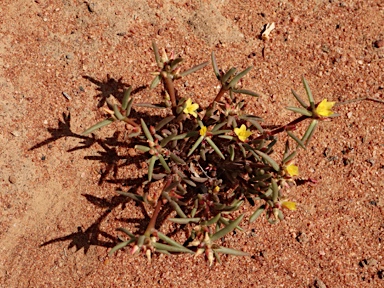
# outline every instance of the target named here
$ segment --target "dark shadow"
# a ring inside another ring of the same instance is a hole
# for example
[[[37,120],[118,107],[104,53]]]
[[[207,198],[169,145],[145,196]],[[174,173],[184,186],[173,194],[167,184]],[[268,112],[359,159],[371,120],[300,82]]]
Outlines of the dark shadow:
[[[66,137],[72,137],[84,140],[80,143],[84,145],[71,150],[72,151],[80,149],[83,149],[91,147],[96,141],[92,134],[92,136],[84,136],[80,134],[77,134],[71,131],[70,120],[71,118],[70,113],[66,114],[67,113],[63,113],[63,121],[59,120],[58,123],[58,128],[49,128],[47,129],[48,131],[51,135],[51,137],[47,139],[40,143],[34,145],[33,147],[29,148],[29,151],[31,151],[41,147],[47,145],[60,139]]]
[[[109,200],[105,198],[99,198],[91,195],[85,194],[86,199],[93,204],[98,207],[107,208],[101,216],[90,226],[84,231],[80,226],[77,229],[78,231],[65,236],[53,239],[43,243],[38,247],[43,247],[54,243],[66,241],[71,240],[68,246],[68,249],[71,249],[72,247],[76,247],[76,251],[80,250],[84,247],[84,254],[87,253],[91,245],[95,245],[110,248],[116,246],[116,237],[113,236],[99,229],[102,222],[112,211],[116,207],[121,204],[121,205],[125,206],[130,199],[126,197],[122,196],[114,196]],[[103,236],[105,238],[110,239],[110,241],[99,240],[99,236]]]
[[[91,136],[85,136],[71,131],[71,117],[70,113],[63,113],[63,120],[58,120],[58,128],[48,128],[51,137],[33,146],[28,150],[34,150],[42,147],[62,138],[72,137],[80,140],[79,145],[68,150],[67,152],[73,152],[79,150],[88,148],[95,144],[99,145],[101,149],[97,153],[99,155],[85,156],[84,159],[94,161],[98,161],[106,166],[99,172],[101,176],[98,184],[100,185],[105,182],[121,185],[123,187],[129,187],[129,190],[136,191],[140,188],[144,189],[144,193],[148,193],[149,185],[146,184],[147,178],[117,178],[118,170],[123,167],[133,164],[137,166],[137,169],[141,169],[141,163],[149,159],[144,154],[138,154],[132,157],[125,153],[118,154],[121,150],[133,148],[136,144],[146,145],[146,141],[127,138],[117,132],[111,137],[103,139],[99,139],[92,134]],[[113,210],[121,204],[124,210],[126,205],[131,199],[127,196],[117,195],[110,197],[100,198],[86,193],[84,197],[91,203],[97,207],[105,209],[93,224],[84,230],[82,227],[77,227],[77,232],[71,233],[67,235],[47,241],[39,246],[42,247],[59,242],[70,241],[68,248],[76,247],[76,251],[80,250],[84,247],[84,254],[87,253],[91,245],[101,246],[109,248],[114,247],[118,242],[118,238],[107,233],[99,228]],[[123,82],[121,78],[116,80],[107,75],[107,81],[100,81],[89,76],[82,76],[86,79],[98,86],[97,90],[100,93],[96,96],[99,98],[98,107],[103,106],[108,98],[113,96],[121,103],[125,90],[130,86]],[[143,215],[143,218],[126,218],[114,219],[120,222],[135,224],[136,231],[131,231],[139,235],[143,234],[150,220],[150,217],[147,212],[143,203],[134,201],[132,204],[140,208]],[[159,122],[162,118],[158,116],[145,113],[135,110],[132,106],[131,115],[133,119],[143,119],[149,125],[154,125]],[[159,227],[166,220],[168,216],[173,210],[165,204],[154,226]],[[148,86],[142,86],[132,90],[131,95],[139,92]],[[99,240],[102,236],[103,240]]]
[[[98,108],[102,107],[110,96],[112,96],[118,100],[121,104],[124,95],[124,91],[130,86],[122,81],[122,77],[117,80],[113,78],[112,79],[108,73],[107,78],[104,82],[96,79],[90,76],[83,76],[83,78],[89,81],[98,86],[96,90],[100,93],[95,97],[99,97],[99,101],[97,105]],[[134,89],[131,93],[131,96],[147,88],[147,84]]]

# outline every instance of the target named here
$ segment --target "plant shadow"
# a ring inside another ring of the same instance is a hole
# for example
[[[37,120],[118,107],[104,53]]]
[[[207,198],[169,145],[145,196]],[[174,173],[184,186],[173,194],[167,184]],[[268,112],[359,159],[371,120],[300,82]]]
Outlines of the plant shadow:
[[[145,190],[149,190],[146,179],[142,178],[118,178],[118,170],[124,167],[132,164],[136,165],[137,169],[141,168],[141,163],[147,160],[146,155],[138,154],[132,157],[123,152],[121,156],[119,151],[132,148],[138,144],[143,144],[143,142],[133,141],[126,141],[121,132],[117,131],[110,137],[100,139],[93,134],[87,136],[73,132],[71,128],[71,114],[62,113],[63,120],[59,119],[57,128],[49,128],[47,129],[51,136],[45,140],[32,146],[29,150],[30,151],[43,147],[63,138],[73,137],[80,140],[79,145],[66,151],[72,152],[89,148],[96,144],[100,148],[96,155],[83,156],[85,160],[97,161],[105,167],[99,171],[100,177],[97,185],[101,185],[105,182],[112,184],[116,184],[122,187],[129,187],[129,190],[136,191],[141,187]],[[128,202],[134,200],[122,195],[117,195],[100,198],[89,194],[82,194],[93,206],[105,209],[103,213],[85,230],[79,226],[76,232],[60,237],[49,240],[38,246],[42,247],[60,242],[70,241],[68,248],[76,247],[76,251],[83,249],[85,255],[92,245],[110,248],[115,246],[118,242],[118,238],[109,234],[101,229],[101,225],[108,217],[112,211],[121,205],[124,210]],[[122,78],[116,80],[107,75],[107,81],[98,80],[88,76],[82,76],[99,87],[96,90],[100,92],[97,96],[99,98],[98,107],[105,105],[107,99],[112,96],[114,97],[121,103],[127,84],[123,83]],[[143,218],[126,218],[114,219],[120,222],[135,224],[136,231],[139,235],[143,234],[150,220],[149,216],[146,209],[142,203],[134,201],[135,205],[139,207],[143,215]],[[159,122],[162,118],[158,116],[137,111],[133,107],[131,114],[134,119],[143,119],[146,123],[151,124]],[[172,211],[165,206],[156,223],[157,228],[166,220],[168,214]],[[147,88],[147,86],[142,86],[132,90],[131,96]],[[100,236],[108,240],[99,240]]]

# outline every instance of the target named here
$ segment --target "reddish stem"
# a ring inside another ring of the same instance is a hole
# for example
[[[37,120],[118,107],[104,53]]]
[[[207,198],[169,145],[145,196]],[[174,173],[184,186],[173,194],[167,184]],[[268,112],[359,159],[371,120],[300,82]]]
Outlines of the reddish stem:
[[[172,79],[167,76],[166,73],[164,76],[162,73],[162,78],[163,76],[165,90],[166,90],[170,97],[170,98],[172,104],[172,108],[176,108],[177,105],[176,100],[175,90],[174,85]]]
[[[291,126],[293,126],[299,123],[308,118],[312,118],[304,115],[303,115],[298,118],[285,125],[282,126],[269,132],[268,131],[268,135],[275,135],[284,131],[285,131],[286,127]],[[256,140],[263,139],[265,135],[261,135],[254,140]]]
[[[145,236],[150,237],[151,233],[155,227],[155,226],[157,219],[159,213],[161,208],[162,203],[161,199],[159,199],[156,206],[155,210],[151,218],[146,230],[144,234]]]

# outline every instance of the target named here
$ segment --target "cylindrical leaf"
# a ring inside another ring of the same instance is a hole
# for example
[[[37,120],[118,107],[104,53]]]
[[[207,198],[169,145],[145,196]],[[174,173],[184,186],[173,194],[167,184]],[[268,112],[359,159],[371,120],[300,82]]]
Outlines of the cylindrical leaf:
[[[279,165],[269,156],[266,154],[260,151],[256,150],[255,151],[256,153],[263,158],[266,162],[272,166],[275,171],[279,171],[280,169]]]
[[[122,109],[125,110],[126,110],[128,105],[128,101],[130,100],[130,95],[132,90],[132,86],[131,86],[126,90],[124,91],[124,95],[122,101]]]
[[[214,71],[215,75],[218,80],[220,80],[220,74],[216,60],[215,56],[213,51],[212,50],[211,57],[212,64]]]
[[[168,220],[178,224],[184,224],[193,223],[197,223],[199,222],[201,218],[169,218]]]
[[[157,249],[163,250],[171,252],[181,252],[193,254],[194,252],[185,247],[181,246],[181,247],[172,246],[164,244],[158,243],[153,243],[153,246]]]
[[[225,158],[221,151],[220,150],[212,140],[208,137],[207,136],[206,140],[208,143],[220,157],[224,160],[225,160]]]
[[[220,248],[217,248],[213,249],[215,252],[220,253],[231,255],[238,256],[250,256],[250,254],[242,251],[230,248],[220,246]]]
[[[251,216],[249,220],[250,223],[254,222],[265,210],[266,206],[265,204],[263,205],[261,205]]]
[[[202,63],[191,68],[179,74],[179,76],[183,77],[195,72],[196,71],[201,69],[205,67],[208,63],[209,62],[206,62]]]
[[[145,135],[149,141],[154,142],[154,140],[146,124],[142,118],[140,119],[143,130],[143,131]]]
[[[82,135],[84,135],[84,136],[89,134],[96,130],[97,130],[105,126],[110,124],[116,120],[113,118],[109,118],[107,119],[102,121],[92,126],[83,132]]]
[[[302,80],[308,97],[312,111],[314,111],[315,107],[315,104],[314,99],[311,92],[310,88],[305,78],[303,76]]]
[[[305,116],[312,117],[312,112],[311,112],[304,108],[301,108],[288,106],[287,108],[286,106],[286,109],[294,112],[297,113],[301,114]]]
[[[210,237],[211,241],[213,242],[223,237],[227,234],[233,231],[238,225],[242,220],[244,216],[244,214],[238,217],[238,218],[222,229],[220,230]]]
[[[291,91],[292,93],[296,99],[300,104],[302,107],[306,109],[308,106],[301,98],[292,88]]]

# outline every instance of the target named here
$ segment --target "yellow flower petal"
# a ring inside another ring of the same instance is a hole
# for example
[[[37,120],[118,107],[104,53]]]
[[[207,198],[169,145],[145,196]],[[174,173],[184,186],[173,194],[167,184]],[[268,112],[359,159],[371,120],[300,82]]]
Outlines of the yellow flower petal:
[[[285,201],[281,203],[281,206],[292,211],[296,210],[296,203],[291,201]]]
[[[251,131],[247,130],[247,128],[243,123],[240,128],[235,128],[234,131],[235,133],[242,142],[244,142],[252,133]]]
[[[294,176],[298,176],[299,175],[299,171],[298,166],[297,166],[293,164],[290,164],[285,167],[286,172],[292,177]]]
[[[190,97],[185,103],[183,112],[186,114],[190,114],[196,118],[197,116],[196,110],[199,108],[199,105],[195,103],[192,103],[192,101]]]
[[[208,127],[204,126],[202,127],[201,127],[200,131],[200,135],[203,136],[205,136],[207,132],[207,128]]]
[[[333,113],[332,109],[336,102],[328,102],[327,99],[323,99],[318,105],[315,110],[315,112],[318,116],[327,117],[331,116]]]

